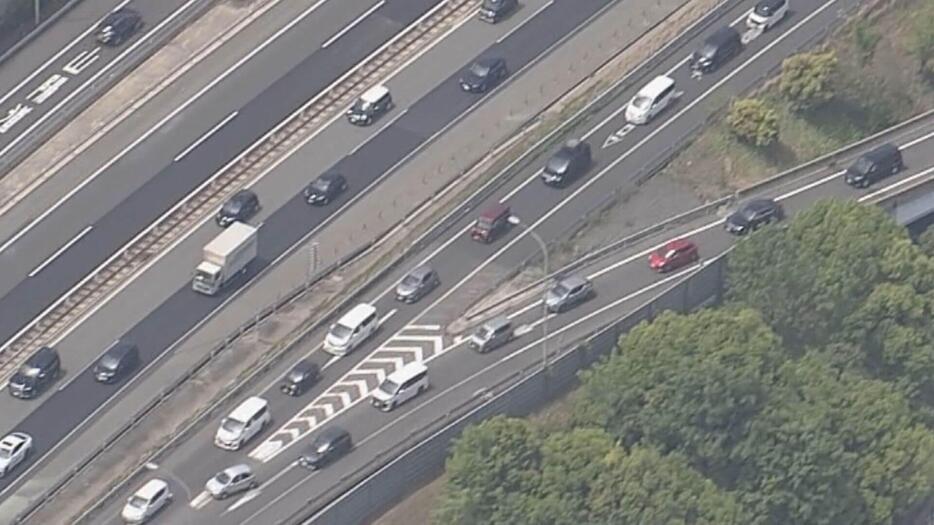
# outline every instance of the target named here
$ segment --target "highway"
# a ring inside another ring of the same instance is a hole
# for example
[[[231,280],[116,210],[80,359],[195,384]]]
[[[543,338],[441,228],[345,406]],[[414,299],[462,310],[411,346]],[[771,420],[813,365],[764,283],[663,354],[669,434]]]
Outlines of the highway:
[[[263,83],[254,95],[244,101],[238,89],[238,80],[255,71],[239,71],[209,96],[189,101],[192,105],[165,123],[156,133],[120,158],[105,163],[103,170],[62,205],[0,245],[0,260],[9,270],[0,277],[0,339],[6,343],[70,289],[145,228],[285,118],[434,6],[436,0],[393,0],[372,11],[378,1],[354,1],[338,5],[317,25],[298,29],[319,29],[303,51],[306,58],[274,82]],[[341,38],[324,48],[332,33],[322,31],[331,23],[354,24]],[[270,54],[260,54],[254,60],[272,60]],[[358,19],[365,12],[370,16]]]
[[[265,478],[282,479],[297,449],[292,447],[329,418],[340,414],[359,401],[391,364],[418,357],[429,359],[445,354],[454,346],[447,344],[441,328],[458,316],[460,312],[537,248],[522,231],[514,231],[491,246],[478,245],[465,237],[472,218],[467,217],[431,250],[428,259],[439,270],[443,287],[418,305],[398,306],[384,293],[370,301],[382,312],[384,323],[379,336],[349,357],[330,364],[325,384],[301,400],[285,399],[276,392],[267,391],[276,385],[272,376],[269,387],[258,390],[269,398],[278,429],[250,448],[249,455]],[[718,104],[704,104],[715,91],[721,101],[753,84],[756,80],[824,28],[839,23],[839,14],[847,5],[834,0],[797,6],[796,15],[755,41],[725,68],[698,81],[690,79],[682,57],[660,67],[661,72],[670,71],[683,91],[680,102],[649,125],[634,129],[624,128],[620,114],[621,104],[610,108],[578,133],[591,141],[595,150],[596,166],[583,180],[564,191],[543,187],[534,171],[519,177],[490,200],[509,202],[513,212],[547,239],[556,238],[597,200],[621,185],[630,184],[639,171],[719,108]],[[210,425],[179,449],[159,469],[192,496],[210,474],[244,456],[217,451],[208,438],[215,429]],[[243,519],[262,505],[266,498],[255,496],[232,511]],[[328,483],[327,476],[339,475],[344,469],[333,469],[316,477],[322,491]],[[450,356],[465,356],[456,363],[462,372],[475,355],[457,351]],[[727,15],[725,22],[739,20],[747,6]],[[265,221],[263,228],[269,228],[278,215],[288,211],[288,205]],[[198,513],[198,523],[208,519],[204,514],[225,511],[208,505],[212,510]],[[332,378],[351,374],[350,380],[334,383]],[[289,512],[288,505],[276,505],[274,512]],[[171,514],[173,523],[192,519]],[[309,489],[300,496],[313,497],[316,489]],[[171,512],[186,512],[183,506],[176,504]],[[321,360],[314,346],[306,350]],[[276,518],[264,516],[260,522],[270,522]],[[301,416],[291,420],[289,416],[301,412]],[[621,140],[607,140],[611,135]]]
[[[352,193],[360,191],[384,172],[389,173],[394,163],[442,129],[445,125],[477,104],[483,97],[465,94],[456,87],[456,74],[449,77],[407,109],[400,107],[370,131],[372,139],[366,140],[366,131],[349,128],[342,120],[335,126],[363,137],[365,141],[341,165],[349,177]],[[606,4],[606,1],[591,1],[585,4],[576,4],[572,15],[569,3],[559,3],[541,11],[523,11],[527,18],[519,17],[505,26],[490,26],[471,19],[472,31],[495,31],[506,37],[494,46],[494,52],[505,55],[513,71],[519,71],[521,67]],[[94,383],[87,372],[77,373],[17,426],[37,436],[38,459],[100,407],[116,390]],[[184,274],[174,274],[169,282],[178,291],[121,338],[139,343],[145,362],[152,361],[200,319],[215,309],[226,296],[213,299],[199,296],[190,291]],[[256,272],[322,221],[339,206],[320,209],[310,208],[297,198],[289,201],[281,210],[270,210],[268,217],[262,218],[262,231],[282,231],[283,235],[267,236],[261,234],[260,250],[262,263],[254,267]],[[16,481],[15,477],[0,486],[11,487]],[[456,71],[467,65],[445,65]]]
[[[95,82],[112,73],[116,66],[137,50],[148,43],[160,29],[182,20],[197,5],[197,0],[165,0],[157,2],[145,2],[138,0],[93,0],[82,2],[3,64],[3,75],[0,84],[0,164],[13,148],[34,139],[38,129],[53,116],[66,111],[67,103],[85,92],[97,89]],[[109,12],[124,6],[130,6],[140,12],[146,25],[136,36],[116,47],[103,46],[95,40],[93,33],[99,21]]]

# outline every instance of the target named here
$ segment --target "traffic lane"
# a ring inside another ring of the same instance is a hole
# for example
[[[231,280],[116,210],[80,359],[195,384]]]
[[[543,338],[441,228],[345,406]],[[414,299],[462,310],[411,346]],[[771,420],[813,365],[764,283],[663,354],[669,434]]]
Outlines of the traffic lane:
[[[140,10],[145,26],[119,46],[108,46],[98,43],[93,35],[93,29],[87,28],[88,35],[76,40],[73,48],[66,47],[61,55],[55,54],[52,61],[35,76],[26,78],[7,92],[8,97],[0,103],[0,114],[7,115],[0,126],[0,158],[4,158],[18,145],[31,140],[38,128],[59,112],[65,110],[65,105],[86,90],[93,89],[94,84],[105,75],[112,75],[114,67],[150,41],[166,27],[178,20],[197,7],[198,0],[185,0],[177,4],[177,0],[157,6],[158,2],[148,2],[152,7]],[[135,8],[139,2],[120,2],[113,7],[127,5]]]
[[[181,75],[138,109],[127,108],[113,128],[79,153],[77,148],[65,166],[49,166],[56,172],[42,174],[47,180],[5,213],[0,224],[0,254],[10,246],[19,250],[14,262],[24,259],[18,272],[11,272],[9,279],[20,276],[66,241],[77,223],[93,224],[117,203],[158,173],[161,168],[234,112],[308,57],[309,48],[322,44],[334,27],[345,27],[376,0],[350,0],[343,2],[313,0],[291,3],[278,0],[229,40],[210,53],[210,59],[182,65]],[[0,283],[0,293],[5,293],[11,284],[4,278]],[[25,237],[36,227],[35,235]],[[207,92],[217,96],[204,97]]]
[[[0,338],[7,340],[66,290],[73,286],[90,271],[105,261],[113,252],[165,211],[169,206],[188,194],[245,146],[261,136],[309,98],[309,93],[317,93],[347,70],[347,64],[355,64],[430,7],[427,0],[397,0],[383,5],[387,9],[384,17],[381,8],[352,28],[346,36],[327,48],[320,49],[240,110],[238,117],[206,140],[180,162],[172,163],[96,222],[93,229],[77,243],[68,248],[43,269],[43,278],[22,280],[0,300]],[[404,13],[410,20],[397,20]],[[307,90],[295,89],[298,84]]]

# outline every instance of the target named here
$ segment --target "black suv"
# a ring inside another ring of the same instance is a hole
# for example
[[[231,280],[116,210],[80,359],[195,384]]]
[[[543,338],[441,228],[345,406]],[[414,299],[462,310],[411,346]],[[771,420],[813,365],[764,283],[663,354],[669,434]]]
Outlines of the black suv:
[[[570,140],[557,152],[550,158],[543,170],[541,177],[545,184],[553,186],[564,186],[570,183],[584,173],[590,168],[592,159],[590,146],[585,142],[577,140]]]
[[[480,20],[491,23],[496,23],[504,19],[518,7],[518,0],[484,0],[479,13]]]
[[[320,369],[318,365],[308,360],[304,359],[298,362],[286,375],[283,379],[280,385],[280,391],[289,396],[298,396],[302,394],[317,382],[320,374]]]
[[[894,144],[887,143],[879,146],[861,156],[851,166],[847,168],[844,177],[845,182],[853,187],[865,188],[881,179],[897,173],[904,168],[902,156],[898,148]]]
[[[139,363],[139,354],[137,346],[132,344],[119,342],[114,345],[98,360],[93,369],[93,374],[96,381],[107,384],[116,382],[127,376]]]
[[[743,46],[739,32],[730,26],[726,26],[713,33],[705,39],[701,47],[691,55],[690,64],[691,69],[703,73],[710,73],[718,68],[741,51]]]
[[[314,470],[322,467],[349,452],[352,447],[352,441],[349,432],[337,426],[332,426],[324,430],[315,438],[313,442],[299,457],[298,461],[301,466]]]
[[[96,37],[99,43],[116,47],[131,37],[143,27],[143,23],[141,15],[133,9],[125,7],[108,14],[98,25]]]
[[[499,83],[507,74],[507,70],[505,60],[497,57],[487,58],[476,60],[464,73],[460,79],[460,84],[463,90],[470,93],[484,93]]]
[[[218,225],[224,228],[237,221],[242,222],[246,221],[258,212],[260,208],[258,196],[253,192],[249,190],[241,190],[231,197],[222,207],[218,213],[215,220]]]
[[[321,175],[314,181],[305,188],[303,194],[307,203],[314,205],[326,205],[346,190],[347,186],[345,178],[340,174],[332,170]]]
[[[757,229],[762,225],[781,220],[784,218],[784,212],[781,206],[775,200],[762,198],[764,199],[754,199],[745,203],[736,211],[727,217],[725,224],[725,229],[732,234],[741,235]]]
[[[13,375],[8,384],[8,390],[12,396],[22,399],[30,399],[38,396],[59,376],[61,372],[59,355],[52,347],[42,347],[29,357],[17,372]]]

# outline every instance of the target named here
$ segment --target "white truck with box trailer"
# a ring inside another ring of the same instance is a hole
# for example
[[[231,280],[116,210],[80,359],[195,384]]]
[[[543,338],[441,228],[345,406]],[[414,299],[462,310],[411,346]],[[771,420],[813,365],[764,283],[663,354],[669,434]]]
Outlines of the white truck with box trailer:
[[[257,255],[257,228],[241,222],[235,222],[204,246],[202,261],[197,267],[192,282],[192,288],[197,292],[212,296],[216,294],[235,277],[246,270],[250,262],[254,260]]]

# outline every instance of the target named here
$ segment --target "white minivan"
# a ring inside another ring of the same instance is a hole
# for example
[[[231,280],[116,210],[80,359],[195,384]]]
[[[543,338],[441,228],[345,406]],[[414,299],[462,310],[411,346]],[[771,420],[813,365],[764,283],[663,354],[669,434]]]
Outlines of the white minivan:
[[[253,396],[245,400],[226,417],[222,420],[215,437],[215,444],[219,447],[226,450],[237,450],[257,434],[269,423],[271,418],[266,400],[257,396]]]
[[[173,497],[168,485],[164,480],[156,478],[149,480],[132,495],[128,499],[121,513],[122,519],[127,523],[143,523],[147,521],[169,503]]]
[[[372,394],[371,399],[373,406],[387,412],[428,389],[429,385],[427,366],[417,361],[402,367],[389,375]]]
[[[377,330],[378,320],[376,308],[369,304],[361,303],[342,316],[339,321],[331,326],[324,342],[325,351],[336,356],[344,356],[354,350],[357,346],[368,338]]]
[[[635,125],[641,125],[646,124],[667,107],[674,100],[675,88],[675,81],[669,77],[660,75],[643,87],[629,103],[626,109],[625,116],[628,123]]]

